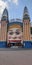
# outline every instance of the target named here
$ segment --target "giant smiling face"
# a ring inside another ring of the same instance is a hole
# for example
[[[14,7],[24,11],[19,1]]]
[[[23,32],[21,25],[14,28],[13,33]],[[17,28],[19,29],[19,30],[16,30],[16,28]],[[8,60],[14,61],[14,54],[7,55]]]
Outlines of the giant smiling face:
[[[21,40],[21,34],[22,36],[21,31],[21,26],[16,26],[14,27],[12,26],[9,31],[8,34],[8,38],[9,42],[20,42]]]

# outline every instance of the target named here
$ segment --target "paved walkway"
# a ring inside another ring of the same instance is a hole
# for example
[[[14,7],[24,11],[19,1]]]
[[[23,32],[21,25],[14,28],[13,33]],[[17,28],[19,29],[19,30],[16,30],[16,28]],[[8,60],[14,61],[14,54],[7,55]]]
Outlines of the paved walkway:
[[[32,50],[20,50],[18,51],[0,51],[0,65],[32,65]]]

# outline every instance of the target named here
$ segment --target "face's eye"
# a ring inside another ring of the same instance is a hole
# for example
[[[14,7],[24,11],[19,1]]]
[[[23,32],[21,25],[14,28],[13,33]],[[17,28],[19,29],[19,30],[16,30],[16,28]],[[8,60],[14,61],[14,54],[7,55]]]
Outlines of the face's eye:
[[[11,35],[13,35],[13,32],[8,33]]]
[[[20,30],[18,28],[16,31],[16,35],[19,35],[20,34]]]
[[[20,33],[21,32],[16,32],[16,35],[19,35]]]

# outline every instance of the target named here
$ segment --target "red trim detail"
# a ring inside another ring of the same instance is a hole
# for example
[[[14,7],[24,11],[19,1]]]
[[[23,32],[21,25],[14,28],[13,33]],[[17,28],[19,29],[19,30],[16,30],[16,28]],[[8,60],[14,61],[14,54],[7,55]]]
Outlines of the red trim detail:
[[[9,40],[9,42],[21,42],[21,40]]]

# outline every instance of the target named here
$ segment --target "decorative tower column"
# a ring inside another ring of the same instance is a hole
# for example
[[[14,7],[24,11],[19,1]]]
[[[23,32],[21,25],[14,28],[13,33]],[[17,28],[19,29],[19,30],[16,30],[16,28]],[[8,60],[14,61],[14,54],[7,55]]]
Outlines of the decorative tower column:
[[[2,16],[1,23],[1,41],[8,41],[6,40],[7,38],[7,30],[8,18],[8,12],[6,8],[5,8]]]
[[[1,19],[0,21],[0,42],[1,40]]]
[[[29,16],[27,7],[25,7],[24,10],[23,21],[23,41],[29,41],[30,39],[30,17]]]

